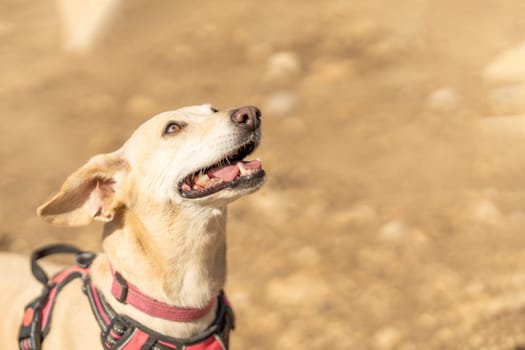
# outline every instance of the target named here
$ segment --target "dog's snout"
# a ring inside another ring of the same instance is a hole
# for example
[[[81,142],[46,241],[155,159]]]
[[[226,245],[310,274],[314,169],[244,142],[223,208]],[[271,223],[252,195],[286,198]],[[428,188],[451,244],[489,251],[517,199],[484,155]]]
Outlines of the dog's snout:
[[[260,127],[261,119],[261,111],[257,107],[253,106],[244,106],[246,107],[241,107],[232,111],[231,116],[232,121],[237,125],[246,129],[253,131]]]

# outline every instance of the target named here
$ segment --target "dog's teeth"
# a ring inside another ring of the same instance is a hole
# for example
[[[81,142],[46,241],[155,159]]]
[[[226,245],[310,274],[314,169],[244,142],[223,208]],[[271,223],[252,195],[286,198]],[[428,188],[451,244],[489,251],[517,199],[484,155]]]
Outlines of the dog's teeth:
[[[241,176],[244,176],[249,175],[252,173],[247,169],[245,168],[243,162],[238,162],[237,165],[238,169],[239,168]]]
[[[198,177],[195,182],[195,184],[205,187],[206,186],[210,179],[208,175],[200,173]]]
[[[219,178],[212,178],[209,183],[209,186],[212,187],[218,184],[223,182],[223,180]]]
[[[183,182],[181,189],[186,192],[191,190],[191,188],[188,184],[184,183]]]

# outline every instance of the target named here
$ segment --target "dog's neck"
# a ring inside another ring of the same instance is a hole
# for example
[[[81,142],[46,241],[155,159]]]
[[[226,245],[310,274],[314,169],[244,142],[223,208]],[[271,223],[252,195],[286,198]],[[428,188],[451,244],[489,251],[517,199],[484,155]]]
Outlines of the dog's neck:
[[[167,304],[183,307],[202,308],[214,298],[224,286],[226,271],[226,244],[225,239],[226,209],[208,208],[199,208],[183,209],[165,208],[161,210],[149,210],[141,217],[140,211],[121,210],[112,222],[105,225],[103,248],[108,261],[115,271],[119,271],[128,281],[138,287],[142,293]],[[142,318],[149,323],[159,324],[157,331],[175,333],[170,336],[186,337],[204,329],[214,317],[210,315],[192,327],[171,327],[169,322],[162,320],[153,320],[146,316]],[[110,276],[111,272],[106,268],[102,267],[101,287],[105,294],[109,293]],[[125,311],[139,317],[139,322],[143,315],[127,306]],[[112,304],[119,311],[124,309],[109,295]]]
[[[226,210],[206,207],[188,210],[169,208],[163,209],[169,212],[150,211],[142,217],[129,210],[123,210],[113,223],[106,225],[105,230],[104,250],[114,268],[144,293],[160,301],[184,307],[203,307],[215,296],[224,285],[226,268],[225,255],[225,235]]]

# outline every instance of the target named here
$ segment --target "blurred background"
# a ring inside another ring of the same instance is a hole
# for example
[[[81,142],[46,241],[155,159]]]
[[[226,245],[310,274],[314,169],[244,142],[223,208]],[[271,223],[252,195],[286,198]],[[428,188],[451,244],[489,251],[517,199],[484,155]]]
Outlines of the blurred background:
[[[34,210],[58,189],[64,178],[94,154],[116,150],[140,123],[157,113],[187,105],[209,102],[219,108],[254,104],[263,110],[264,139],[259,151],[269,179],[263,191],[235,203],[229,212],[229,272],[227,289],[237,312],[238,326],[232,338],[234,349],[522,349],[525,344],[525,212],[525,177],[525,3],[518,0],[432,0],[234,1],[2,0],[0,8],[0,249],[26,254],[42,244],[63,241],[98,250],[101,226],[73,229],[50,227],[35,217]]]

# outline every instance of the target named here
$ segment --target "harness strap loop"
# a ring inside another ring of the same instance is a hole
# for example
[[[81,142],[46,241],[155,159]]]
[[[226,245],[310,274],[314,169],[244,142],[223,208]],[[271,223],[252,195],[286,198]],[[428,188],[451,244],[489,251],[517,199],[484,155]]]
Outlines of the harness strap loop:
[[[44,247],[33,252],[31,256],[31,269],[33,274],[37,280],[45,286],[48,286],[49,279],[43,268],[39,265],[37,261],[42,258],[55,254],[64,253],[79,254],[83,253],[83,251],[71,245],[65,244],[52,244]]]
[[[115,276],[114,282],[115,284],[115,282],[119,284],[120,289],[119,293],[117,294],[118,289],[117,286],[113,287],[112,288],[112,293],[113,291],[115,297],[118,301],[122,303],[126,303],[129,288],[127,282],[118,271],[114,273],[114,278]]]

